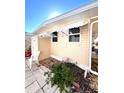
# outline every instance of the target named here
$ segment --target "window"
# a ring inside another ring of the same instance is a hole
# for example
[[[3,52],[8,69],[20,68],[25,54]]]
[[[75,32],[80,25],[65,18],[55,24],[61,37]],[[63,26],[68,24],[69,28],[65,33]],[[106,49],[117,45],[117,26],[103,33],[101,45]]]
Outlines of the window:
[[[80,40],[80,28],[79,27],[77,28],[73,28],[69,29],[69,42],[79,42]]]
[[[58,33],[57,32],[53,32],[52,35],[52,42],[57,42],[58,40]]]

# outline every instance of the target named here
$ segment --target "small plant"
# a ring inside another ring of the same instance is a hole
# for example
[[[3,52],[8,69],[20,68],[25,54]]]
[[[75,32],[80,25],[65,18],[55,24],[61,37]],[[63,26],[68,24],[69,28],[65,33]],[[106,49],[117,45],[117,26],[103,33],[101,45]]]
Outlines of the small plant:
[[[25,49],[25,57],[30,57],[31,55],[31,46],[29,46],[29,47]]]
[[[31,51],[31,46],[30,46],[25,50],[30,51]]]
[[[60,93],[64,93],[62,92],[67,93],[71,93],[70,87],[72,86],[74,81],[74,77],[72,72],[70,68],[71,67],[66,66],[66,64],[63,63],[54,65],[53,66],[51,69],[51,72],[45,73],[48,74],[48,79],[46,80],[51,81],[52,86],[57,85],[60,91]]]

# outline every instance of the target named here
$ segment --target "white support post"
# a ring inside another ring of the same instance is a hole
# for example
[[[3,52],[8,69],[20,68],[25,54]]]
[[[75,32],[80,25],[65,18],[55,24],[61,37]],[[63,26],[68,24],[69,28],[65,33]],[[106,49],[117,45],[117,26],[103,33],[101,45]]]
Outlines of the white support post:
[[[84,73],[84,78],[86,78],[87,74],[88,71],[86,69]]]
[[[32,66],[32,60],[33,62],[32,58],[32,54],[29,60],[28,58],[29,63],[29,67],[31,70]]]
[[[34,36],[31,38],[31,44],[32,56],[32,60],[37,60],[38,54],[38,35]],[[38,62],[37,63],[38,65]]]
[[[90,72],[92,73],[93,72],[94,74],[94,71],[92,71],[91,66],[92,59],[91,61],[92,55],[92,30],[93,24],[98,23],[98,20],[95,21],[90,24],[90,30],[89,28],[90,33],[89,31],[90,41],[90,45],[89,58],[89,64]],[[96,71],[95,75],[97,73],[98,74]],[[94,18],[96,18],[95,16]],[[93,18],[92,17],[92,19],[93,19]]]

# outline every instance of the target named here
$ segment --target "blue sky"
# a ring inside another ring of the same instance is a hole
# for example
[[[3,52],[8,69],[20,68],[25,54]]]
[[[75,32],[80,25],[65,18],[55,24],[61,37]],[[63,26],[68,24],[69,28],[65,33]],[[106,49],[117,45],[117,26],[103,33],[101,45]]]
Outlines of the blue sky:
[[[25,0],[25,32],[31,32],[31,33],[35,31],[43,22],[58,15],[62,14],[69,11],[81,6],[81,5],[89,3],[93,1],[96,1],[94,0]]]

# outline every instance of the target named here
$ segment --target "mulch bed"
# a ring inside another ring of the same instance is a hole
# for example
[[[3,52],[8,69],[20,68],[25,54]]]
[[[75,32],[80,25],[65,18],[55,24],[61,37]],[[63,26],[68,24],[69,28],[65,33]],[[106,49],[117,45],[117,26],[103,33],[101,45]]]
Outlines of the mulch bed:
[[[88,71],[87,76],[88,77],[84,78],[84,70],[83,70],[74,64],[70,63],[64,63],[71,68],[74,76],[75,77],[75,81],[78,85],[79,83],[80,88],[77,90],[73,89],[74,92],[79,93],[98,93],[98,90],[97,92],[98,88],[98,76],[95,75],[89,72]],[[50,57],[50,58],[45,59],[39,62],[40,64],[50,69],[51,69],[53,64],[58,64],[63,63],[55,59]]]
[[[84,70],[83,70],[74,64],[70,63],[66,63],[71,69],[73,73],[75,78],[75,82],[79,84],[80,85],[80,89],[77,91],[81,91],[78,93],[82,92],[83,93],[99,93],[97,92],[98,88],[98,76],[95,75],[89,72],[88,74],[87,72],[87,76],[88,77],[84,78]],[[74,91],[76,91],[75,89]]]
[[[92,58],[92,62],[91,67],[92,70],[98,72],[98,58]]]
[[[61,63],[61,62],[51,57],[50,57],[48,58],[47,58],[43,60],[39,61],[40,64],[50,69],[52,66],[52,65]]]

